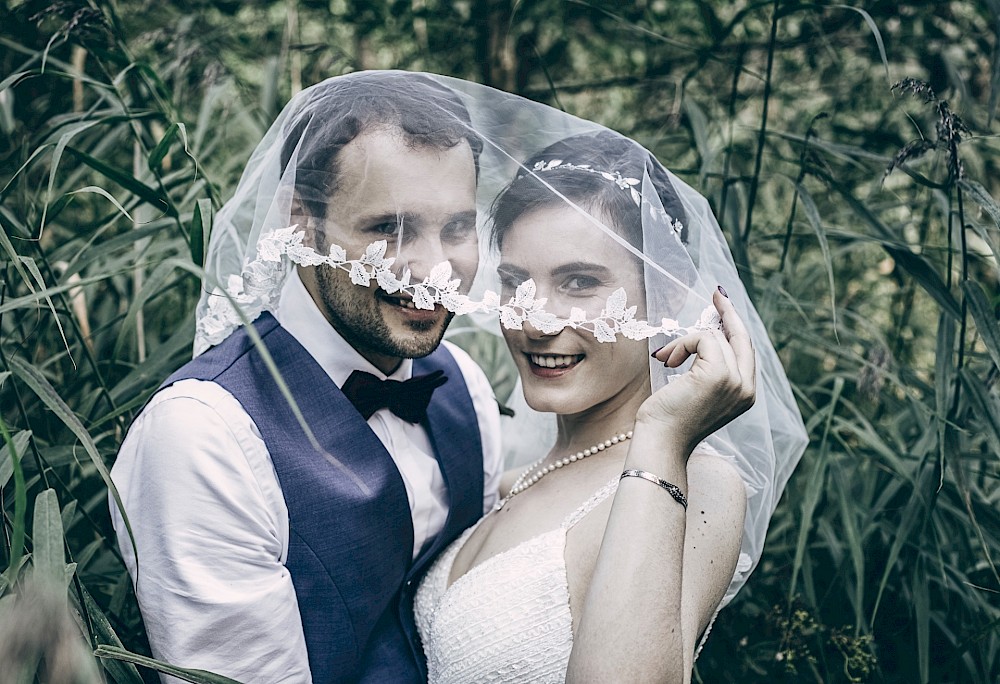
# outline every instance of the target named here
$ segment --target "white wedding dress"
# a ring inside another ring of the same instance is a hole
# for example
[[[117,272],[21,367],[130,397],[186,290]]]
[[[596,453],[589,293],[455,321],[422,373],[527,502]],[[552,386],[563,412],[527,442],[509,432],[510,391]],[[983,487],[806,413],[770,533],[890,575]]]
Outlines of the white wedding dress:
[[[547,682],[564,682],[572,646],[572,621],[565,559],[566,533],[588,513],[617,490],[616,478],[600,489],[565,519],[559,527],[538,535],[480,563],[448,585],[455,557],[479,523],[468,529],[444,551],[431,567],[417,591],[414,604],[415,615],[428,663],[429,684]]]

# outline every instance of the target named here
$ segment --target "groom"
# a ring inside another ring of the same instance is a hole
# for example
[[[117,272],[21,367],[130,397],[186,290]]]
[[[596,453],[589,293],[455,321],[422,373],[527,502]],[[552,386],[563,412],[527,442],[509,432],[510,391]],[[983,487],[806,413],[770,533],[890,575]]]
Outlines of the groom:
[[[246,330],[241,328],[169,377],[130,428],[112,472],[135,538],[135,554],[125,522],[112,504],[116,533],[133,580],[154,656],[175,665],[217,672],[244,682],[420,682],[427,676],[411,610],[415,583],[430,560],[495,502],[500,470],[498,411],[489,383],[467,355],[441,340],[451,315],[438,305],[432,312],[414,308],[404,297],[352,284],[346,273],[324,266],[295,269],[284,284],[276,312],[264,314],[253,324],[322,450],[316,451]],[[314,111],[283,133],[282,169],[296,172],[291,223],[298,223],[321,254],[337,243],[355,259],[369,243],[385,238],[418,283],[437,262],[448,261],[464,285],[471,283],[478,261],[475,194],[481,141],[461,123],[470,121],[465,107],[451,91],[417,74],[357,74],[321,84]],[[426,375],[415,390],[392,382]],[[380,403],[401,387],[408,398]]]

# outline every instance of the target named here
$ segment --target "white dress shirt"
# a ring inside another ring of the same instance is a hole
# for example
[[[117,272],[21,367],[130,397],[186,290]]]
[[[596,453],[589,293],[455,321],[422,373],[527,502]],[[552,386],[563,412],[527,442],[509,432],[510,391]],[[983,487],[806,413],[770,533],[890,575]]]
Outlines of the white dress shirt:
[[[288,547],[288,513],[269,454],[256,425],[232,395],[214,382],[186,379],[156,394],[130,428],[111,473],[134,532],[138,562],[124,521],[112,500],[111,513],[120,548],[133,580],[154,657],[175,665],[212,671],[246,682],[311,682],[302,625],[290,576],[284,565]],[[389,451],[403,479],[411,511],[414,534],[413,558],[443,527],[447,514],[447,490],[425,431],[382,408],[367,423]],[[293,270],[284,287],[276,314],[277,321],[306,349],[339,387],[353,370],[363,370],[383,379],[387,377],[361,356],[327,323]],[[465,352],[445,341],[462,372],[476,411],[484,453],[484,514],[495,504],[502,469],[499,416],[491,387],[482,372]],[[412,360],[405,360],[389,378],[403,381],[412,375]],[[163,676],[164,683],[180,681]]]

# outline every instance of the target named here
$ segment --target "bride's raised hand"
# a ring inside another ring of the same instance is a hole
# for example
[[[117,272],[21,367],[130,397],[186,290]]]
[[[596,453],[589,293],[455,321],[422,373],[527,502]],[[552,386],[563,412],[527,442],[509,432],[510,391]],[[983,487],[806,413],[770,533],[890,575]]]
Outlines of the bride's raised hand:
[[[673,378],[670,383],[651,395],[640,407],[636,423],[650,425],[663,430],[664,436],[672,440],[688,454],[703,439],[751,407],[755,398],[755,356],[747,330],[729,298],[717,290],[713,295],[713,303],[722,318],[722,328],[695,332],[673,340],[652,355],[671,368],[678,367],[692,356],[696,357],[689,371]]]

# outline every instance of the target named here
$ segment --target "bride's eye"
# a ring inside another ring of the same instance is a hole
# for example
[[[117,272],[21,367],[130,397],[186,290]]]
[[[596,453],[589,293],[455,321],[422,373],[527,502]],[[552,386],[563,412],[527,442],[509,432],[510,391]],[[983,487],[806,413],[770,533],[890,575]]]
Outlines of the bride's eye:
[[[519,283],[518,279],[510,275],[500,272],[499,277],[501,287],[505,290],[510,290],[516,288]]]
[[[499,278],[501,289],[501,293],[505,296],[511,295],[516,288],[526,279],[526,276],[498,269],[497,273]]]
[[[587,295],[592,294],[593,290],[601,286],[602,282],[598,279],[592,276],[578,274],[567,277],[560,286],[560,291],[570,295]]]

